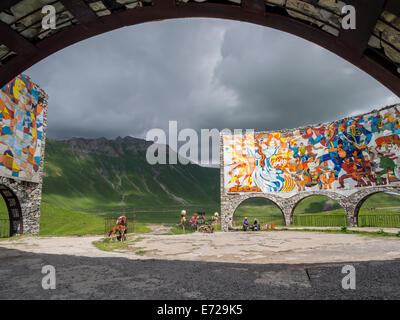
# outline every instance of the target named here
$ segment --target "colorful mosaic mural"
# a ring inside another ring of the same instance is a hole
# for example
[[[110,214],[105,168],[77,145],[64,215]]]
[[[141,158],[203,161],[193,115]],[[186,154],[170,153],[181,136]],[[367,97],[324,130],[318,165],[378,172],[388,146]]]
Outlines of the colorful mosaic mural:
[[[42,106],[38,104],[39,96],[39,90],[37,86],[29,80],[26,76],[20,75],[3,87],[0,91],[0,175],[22,180],[35,182],[39,182],[39,172],[41,157],[41,149],[43,137],[43,116],[44,110]]]
[[[279,195],[288,197],[298,192],[323,190],[351,194],[355,188],[382,185],[400,185],[400,105],[396,105],[371,113],[315,127],[286,132],[266,133],[258,133],[247,135],[223,135],[224,167],[224,183],[225,191],[233,193],[279,193]]]

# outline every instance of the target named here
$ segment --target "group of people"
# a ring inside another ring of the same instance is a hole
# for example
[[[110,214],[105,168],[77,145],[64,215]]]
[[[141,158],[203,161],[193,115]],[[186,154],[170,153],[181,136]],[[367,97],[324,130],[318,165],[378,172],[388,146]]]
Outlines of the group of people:
[[[206,220],[205,213],[206,212],[197,212],[196,215],[192,216],[190,220],[188,222],[198,230],[204,229],[208,230],[211,228],[208,228],[210,223],[210,221]],[[186,210],[182,210],[181,212],[180,223],[184,232],[185,232],[185,225],[187,221],[186,216]],[[215,212],[211,219],[211,223],[213,225],[214,225],[218,224],[219,220],[219,216],[218,212]],[[212,232],[214,229],[214,227],[212,227]]]
[[[243,221],[243,226],[242,224],[243,230],[244,231],[250,230],[255,231],[259,231],[260,229],[260,225],[257,219],[255,217],[253,224],[254,225],[250,225],[247,217],[245,217]]]

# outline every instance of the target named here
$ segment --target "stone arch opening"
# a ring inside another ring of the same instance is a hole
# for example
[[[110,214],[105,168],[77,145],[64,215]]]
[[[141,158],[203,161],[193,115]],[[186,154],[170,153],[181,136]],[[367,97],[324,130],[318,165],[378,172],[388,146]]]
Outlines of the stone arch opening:
[[[10,188],[3,184],[0,184],[0,193],[4,201],[5,207],[4,209],[8,212],[6,215],[3,211],[2,218],[0,224],[1,231],[0,236],[5,237],[12,236],[23,233],[23,220],[21,207],[20,202],[17,196]]]
[[[400,227],[400,192],[392,191],[383,191],[372,192],[359,201],[356,208],[354,216],[358,226],[361,227]]]
[[[233,222],[233,227],[241,227],[244,217],[248,218],[250,224],[253,224],[255,218],[260,224],[260,226],[270,225],[272,224],[280,226],[285,226],[285,218],[284,214],[282,210],[278,204],[272,200],[266,197],[258,196],[254,196],[256,197],[251,197],[239,202],[234,211],[232,216]]]
[[[304,226],[340,226],[347,225],[346,211],[345,210],[337,199],[326,194],[313,194],[300,198],[294,205],[291,214],[291,220],[293,225]]]

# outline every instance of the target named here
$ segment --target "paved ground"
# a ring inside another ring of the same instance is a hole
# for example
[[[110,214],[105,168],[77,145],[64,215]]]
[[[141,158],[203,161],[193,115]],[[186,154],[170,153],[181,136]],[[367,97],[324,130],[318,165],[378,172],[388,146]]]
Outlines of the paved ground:
[[[77,237],[39,238],[25,237],[11,241],[0,241],[0,299],[157,299],[369,299],[400,299],[400,238],[385,239],[351,235],[284,231],[286,232],[193,234],[176,236],[156,235],[144,235],[142,240],[134,244],[146,252],[145,256],[138,256],[133,253],[111,253],[98,250],[90,243],[100,237]],[[41,286],[42,277],[41,270],[44,265],[52,265],[56,268],[57,290],[43,290]],[[356,269],[356,290],[343,290],[341,285],[344,275],[340,272],[345,264],[352,264]]]
[[[354,231],[378,232],[382,230],[387,233],[392,233],[396,234],[400,232],[400,228],[392,228],[382,227],[384,228],[376,227],[347,227],[347,230]],[[291,226],[287,227],[276,227],[276,229],[281,230],[283,229],[288,230],[286,229],[293,230],[305,230],[309,229],[314,230],[341,230],[341,227],[296,227]]]

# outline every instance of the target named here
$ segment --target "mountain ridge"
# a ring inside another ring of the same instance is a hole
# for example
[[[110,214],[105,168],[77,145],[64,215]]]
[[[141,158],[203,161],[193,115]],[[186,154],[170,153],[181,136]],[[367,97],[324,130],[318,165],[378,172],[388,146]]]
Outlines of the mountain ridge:
[[[70,209],[76,209],[90,211],[104,211],[140,209],[156,209],[175,208],[184,206],[213,207],[217,208],[219,204],[219,169],[202,167],[192,163],[185,165],[180,164],[152,165],[148,164],[146,158],[146,150],[153,142],[127,136],[114,139],[98,138],[94,139],[80,138],[73,138],[66,140],[59,140],[47,139],[44,170],[43,197],[44,201]],[[168,152],[173,152],[168,146]]]

